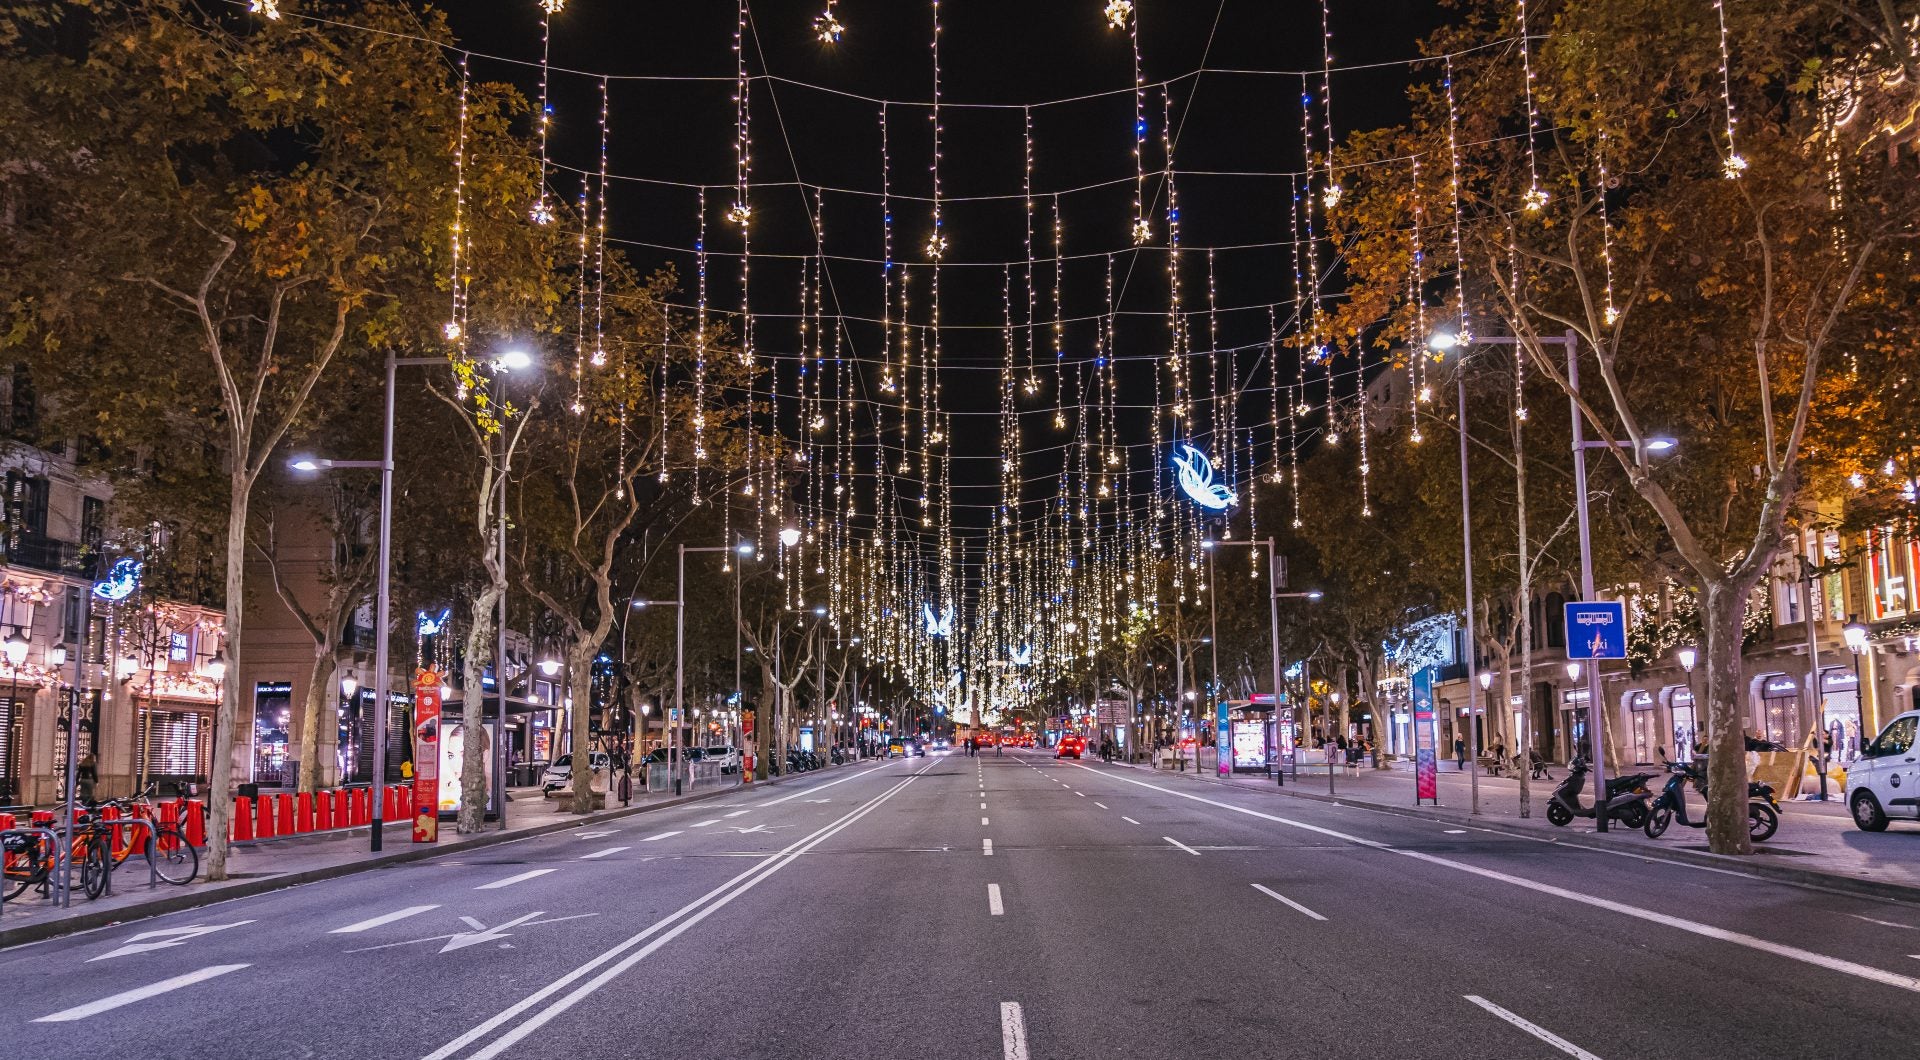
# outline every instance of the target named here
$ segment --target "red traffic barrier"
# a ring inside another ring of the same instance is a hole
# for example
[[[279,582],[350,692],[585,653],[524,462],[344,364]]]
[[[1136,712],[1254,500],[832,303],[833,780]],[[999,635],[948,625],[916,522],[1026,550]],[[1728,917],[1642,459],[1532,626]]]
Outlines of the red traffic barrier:
[[[393,821],[401,818],[397,787],[385,784],[382,788],[382,821]]]
[[[308,792],[302,792],[297,794],[295,830],[299,832],[312,832],[315,828],[315,811],[313,794]]]
[[[175,848],[176,842],[172,835],[172,830],[178,827],[178,804],[173,802],[159,803],[156,816],[156,832],[161,834],[160,849],[170,851]]]
[[[369,825],[371,821],[373,792],[371,788],[363,788],[355,791],[355,825],[360,826]]]
[[[206,848],[205,817],[206,804],[198,800],[185,800],[181,803],[183,811],[182,830],[189,845],[198,848]]]
[[[252,800],[243,796],[235,799],[231,841],[245,841],[254,839],[254,818]]]
[[[292,795],[287,793],[279,793],[274,796],[276,816],[276,824],[278,833],[282,835],[291,835],[295,833],[295,823],[294,800]]]
[[[337,789],[331,792],[333,801],[334,819],[334,828],[340,828],[351,827],[351,792],[346,789]]]
[[[30,827],[52,827],[54,820],[54,813],[49,810],[35,810],[30,812]]]
[[[12,830],[16,825],[16,820],[14,815],[9,813],[0,813],[0,830]]]
[[[273,838],[277,833],[273,811],[273,800],[269,797],[260,797],[255,804],[256,813],[255,832],[256,838],[262,839]]]
[[[315,812],[315,829],[323,831],[334,828],[333,817],[333,801],[328,791],[321,791],[314,794]]]

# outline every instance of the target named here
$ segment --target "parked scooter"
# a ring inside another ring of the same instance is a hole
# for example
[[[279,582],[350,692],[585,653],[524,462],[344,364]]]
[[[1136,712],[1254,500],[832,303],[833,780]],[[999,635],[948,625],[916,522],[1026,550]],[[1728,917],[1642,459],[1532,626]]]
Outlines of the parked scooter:
[[[1608,820],[1618,820],[1631,829],[1646,826],[1648,818],[1647,800],[1652,796],[1646,785],[1654,774],[1641,773],[1615,777],[1608,780],[1604,805]],[[1595,818],[1598,802],[1593,806],[1584,805],[1579,797],[1591,768],[1584,756],[1576,756],[1569,764],[1569,772],[1550,796],[1547,811],[1547,819],[1556,826],[1565,826],[1575,818]]]
[[[1705,757],[1697,757],[1690,763],[1665,762],[1670,777],[1652,805],[1643,827],[1649,838],[1658,838],[1676,818],[1682,825],[1702,829],[1706,823],[1704,815],[1696,821],[1689,815],[1683,792],[1690,783],[1704,800],[1708,794]],[[1749,782],[1748,817],[1750,839],[1757,842],[1772,838],[1780,823],[1772,786],[1764,783]],[[1664,747],[1659,752],[1664,760]]]

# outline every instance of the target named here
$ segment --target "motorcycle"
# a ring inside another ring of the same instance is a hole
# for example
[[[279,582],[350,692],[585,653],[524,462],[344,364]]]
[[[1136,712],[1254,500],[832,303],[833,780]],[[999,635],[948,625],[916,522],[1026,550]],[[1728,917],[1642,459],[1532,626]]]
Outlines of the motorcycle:
[[[1690,783],[1704,800],[1707,795],[1707,778],[1704,758],[1697,758],[1691,763],[1665,762],[1670,778],[1653,803],[1644,825],[1644,831],[1649,838],[1658,838],[1676,820],[1687,827],[1704,828],[1706,823],[1704,815],[1696,821],[1689,815],[1684,793]],[[1773,837],[1779,825],[1779,816],[1771,784],[1750,781],[1748,805],[1749,836],[1753,841],[1761,842]]]
[[[1646,785],[1654,774],[1641,773],[1609,778],[1603,803],[1608,820],[1618,820],[1631,829],[1646,826],[1649,814],[1647,800],[1652,796]],[[1596,807],[1584,805],[1579,797],[1590,768],[1584,756],[1576,756],[1569,764],[1569,772],[1551,795],[1547,808],[1547,817],[1551,824],[1564,827],[1575,818],[1597,818]]]

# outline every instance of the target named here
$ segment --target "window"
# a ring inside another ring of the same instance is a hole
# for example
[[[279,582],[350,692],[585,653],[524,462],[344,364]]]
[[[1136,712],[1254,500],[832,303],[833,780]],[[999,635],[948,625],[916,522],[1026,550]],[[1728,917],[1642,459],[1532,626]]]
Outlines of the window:
[[[24,539],[40,540],[46,536],[49,484],[45,478],[30,476],[18,471],[10,471],[6,479],[6,517],[9,545],[17,545]]]
[[[1565,599],[1560,593],[1550,593],[1546,599],[1546,611],[1545,618],[1547,646],[1551,648],[1564,648],[1566,639],[1565,630]]]
[[[89,496],[82,499],[82,511],[79,543],[91,554],[96,555],[101,551],[105,538],[106,506],[105,501],[99,498]]]
[[[1916,728],[1920,726],[1920,718],[1912,717],[1905,717],[1896,720],[1887,727],[1868,749],[1867,756],[1876,757],[1904,754],[1913,747],[1916,735]]]
[[[1920,542],[1902,539],[1889,528],[1879,528],[1870,532],[1867,562],[1869,581],[1869,601],[1873,619],[1878,620],[1904,615],[1913,609],[1911,561],[1914,553],[1920,550]]]
[[[87,592],[79,587],[69,587],[66,591],[61,623],[62,639],[64,643],[76,643],[79,638],[82,618],[86,611],[88,600]]]
[[[10,437],[33,442],[38,434],[38,407],[35,392],[27,368],[20,364],[13,367],[7,414],[6,430]]]

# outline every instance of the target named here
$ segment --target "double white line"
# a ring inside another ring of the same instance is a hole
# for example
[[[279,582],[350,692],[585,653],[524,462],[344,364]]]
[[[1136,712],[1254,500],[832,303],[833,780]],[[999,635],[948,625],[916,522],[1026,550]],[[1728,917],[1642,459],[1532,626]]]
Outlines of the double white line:
[[[496,1057],[668,943],[825,840],[865,816],[925,772],[931,765],[901,780],[850,813],[785,848],[592,959],[429,1054],[423,1060],[446,1060],[463,1054],[468,1060],[486,1060]],[[469,1054],[463,1051],[543,1002],[548,1002],[540,1011],[514,1024],[508,1032]]]

